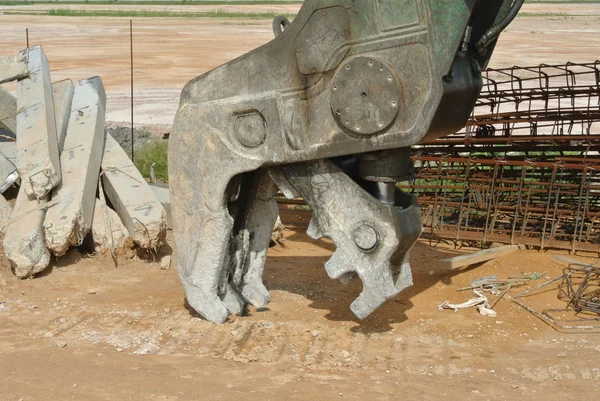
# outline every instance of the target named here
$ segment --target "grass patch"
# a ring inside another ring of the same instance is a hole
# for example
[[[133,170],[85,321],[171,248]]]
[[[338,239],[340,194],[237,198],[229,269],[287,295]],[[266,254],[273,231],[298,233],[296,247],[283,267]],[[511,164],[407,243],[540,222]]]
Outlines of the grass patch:
[[[158,17],[173,18],[203,18],[226,19],[272,19],[281,14],[272,12],[253,13],[249,12],[230,12],[221,10],[202,12],[182,12],[160,11],[153,11],[117,10],[113,11],[107,10],[83,10],[61,9],[52,9],[50,10],[42,10],[33,12],[15,11],[5,11],[4,14],[48,15],[53,16],[76,17],[137,17],[154,18]],[[291,19],[295,17],[295,14],[282,14],[285,16]]]
[[[150,168],[153,163],[155,163],[153,168],[155,173],[155,179],[159,182],[168,182],[168,165],[167,161],[168,157],[168,141],[156,139],[135,150],[134,163],[144,178],[150,178]]]

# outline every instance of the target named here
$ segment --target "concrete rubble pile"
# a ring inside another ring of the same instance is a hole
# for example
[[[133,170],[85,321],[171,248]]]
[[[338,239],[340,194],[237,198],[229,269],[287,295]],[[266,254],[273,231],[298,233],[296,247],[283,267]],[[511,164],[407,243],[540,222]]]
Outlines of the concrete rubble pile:
[[[0,141],[0,222],[4,236],[3,242],[5,253],[18,277],[25,278],[41,272],[49,266],[52,254],[60,258],[70,247],[79,246],[88,237],[94,245],[96,251],[113,250],[123,246],[130,236],[135,245],[148,250],[157,250],[166,241],[167,217],[162,204],[124,151],[105,129],[106,96],[101,79],[97,77],[82,80],[74,84],[69,80],[51,83],[49,63],[41,46],[34,46],[12,56],[0,58],[0,84],[16,80],[16,96],[0,86],[0,127],[13,135],[2,135]],[[19,189],[13,206],[3,195],[15,192],[16,185]]]

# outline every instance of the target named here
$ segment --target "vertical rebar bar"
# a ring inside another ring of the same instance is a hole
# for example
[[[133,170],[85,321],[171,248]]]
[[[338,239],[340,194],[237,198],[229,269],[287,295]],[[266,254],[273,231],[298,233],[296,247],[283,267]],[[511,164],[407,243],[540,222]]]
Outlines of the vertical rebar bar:
[[[580,216],[581,204],[583,192],[585,185],[585,179],[587,175],[587,166],[584,166],[582,173],[582,178],[580,184],[578,200],[577,212],[575,218],[575,225],[571,249],[573,253],[575,250],[575,245],[577,241],[577,232],[579,220],[581,220],[582,228],[583,230],[584,221],[583,216]]]
[[[463,183],[460,206],[459,209],[459,213],[456,231],[456,240],[459,240],[460,226],[461,226],[463,211],[464,200],[468,185],[468,181],[470,173],[470,164],[471,160],[467,158],[465,169],[465,173]],[[470,193],[469,196],[470,198]]]
[[[553,163],[552,170],[551,181],[550,181],[548,190],[546,206],[544,215],[543,220],[544,220],[541,235],[541,239],[540,246],[541,250],[544,250],[544,245],[545,237],[547,222],[551,199],[551,195],[555,180],[556,177],[557,165]]]
[[[564,167],[561,166],[561,171],[558,182],[557,183],[554,210],[553,209],[552,223],[550,231],[550,240],[554,237],[557,225],[557,216],[558,206],[560,202],[560,193],[562,180],[564,171]]]
[[[489,222],[491,208],[493,201],[493,196],[495,184],[497,176],[498,170],[499,165],[497,159],[494,164],[494,171],[493,178],[491,183],[490,196],[487,207],[486,220],[485,225],[482,242],[481,243],[482,247],[486,241]]]
[[[437,222],[436,209],[437,209],[438,193],[440,185],[440,181],[443,158],[438,161],[438,167],[437,172],[435,189],[434,198],[434,202],[432,210],[432,220],[430,230],[430,235],[431,235],[429,243],[431,246],[434,235],[436,222]]]
[[[28,28],[26,28],[26,47],[28,48],[30,47],[29,36]]]

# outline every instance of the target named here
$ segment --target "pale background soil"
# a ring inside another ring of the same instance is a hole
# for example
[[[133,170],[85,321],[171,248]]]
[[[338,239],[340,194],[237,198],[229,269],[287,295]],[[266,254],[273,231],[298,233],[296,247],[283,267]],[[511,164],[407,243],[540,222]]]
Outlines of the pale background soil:
[[[310,240],[300,231],[288,230],[284,247],[271,248],[264,277],[273,298],[269,306],[261,310],[251,309],[248,317],[235,317],[220,327],[198,318],[185,308],[183,291],[174,268],[161,271],[158,263],[121,257],[116,269],[109,258],[83,255],[74,250],[53,265],[52,270],[35,279],[19,281],[11,273],[5,260],[0,268],[0,400],[149,400],[319,400],[472,399],[495,400],[595,400],[600,389],[600,342],[598,334],[560,334],[504,298],[496,305],[497,318],[479,316],[475,310],[436,311],[442,301],[463,302],[471,295],[457,290],[477,277],[494,274],[500,277],[541,270],[547,278],[560,275],[563,267],[553,259],[554,252],[522,251],[462,272],[444,273],[436,270],[434,261],[474,249],[455,250],[446,244],[433,247],[421,240],[412,253],[415,285],[362,322],[355,320],[348,307],[361,290],[359,281],[345,287],[327,277],[322,265],[333,252],[331,242]],[[172,123],[181,87],[192,78],[272,39],[271,21],[159,19],[135,19],[136,123]],[[0,55],[12,54],[25,47],[25,28],[29,26],[31,42],[43,45],[52,66],[53,80],[68,78],[75,80],[101,75],[109,98],[109,121],[128,121],[129,53],[127,18],[82,18],[0,15]],[[526,5],[524,12],[587,13],[587,17],[520,17],[503,36],[490,66],[497,67],[570,61],[585,62],[600,58],[600,6]],[[562,305],[551,292],[528,301],[537,308]],[[574,255],[585,262],[598,255]],[[289,5],[277,10],[290,12]]]
[[[134,18],[134,110],[136,124],[171,124],[178,106],[180,91],[188,81],[205,72],[270,41],[273,37],[270,20],[159,18]],[[101,17],[64,17],[0,14],[1,35],[0,54],[13,54],[26,47],[25,30],[29,28],[30,44],[42,44],[51,64],[53,81],[70,78],[74,81],[97,75],[102,77],[108,97],[108,120],[117,122],[130,121],[130,87],[129,18]],[[526,13],[562,14],[554,17],[519,17],[502,35],[490,64],[494,68],[568,62],[590,62],[600,58],[600,4],[576,5],[525,4],[522,11]],[[193,11],[223,9],[232,11],[289,13],[297,10],[299,5],[261,6],[193,6],[184,8],[176,6],[115,6],[124,8],[184,11],[189,9]],[[72,8],[113,9],[113,6],[88,5],[34,5],[33,9]],[[0,7],[0,13],[20,7]]]

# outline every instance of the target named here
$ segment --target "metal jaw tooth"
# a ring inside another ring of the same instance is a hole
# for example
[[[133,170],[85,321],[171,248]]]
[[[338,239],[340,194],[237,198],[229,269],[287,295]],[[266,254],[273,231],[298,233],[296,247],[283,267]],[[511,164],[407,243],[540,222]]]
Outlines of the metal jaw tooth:
[[[240,206],[234,214],[232,227],[229,231],[228,245],[226,253],[220,268],[219,286],[215,291],[221,302],[226,308],[229,314],[243,314],[249,304],[259,307],[267,304],[270,299],[269,294],[262,282],[262,276],[270,239],[278,214],[277,205],[272,198],[276,188],[265,169],[256,172],[250,185],[242,187],[242,192],[239,196]],[[215,321],[207,316],[197,309],[204,316],[209,320]]]
[[[272,233],[278,214],[278,208],[276,203],[272,198],[276,191],[276,187],[266,171],[262,170],[258,174],[257,182],[252,190],[251,199],[243,219],[240,235],[247,241],[242,248],[242,252],[238,247],[237,254],[238,262],[232,272],[233,280],[230,280],[244,300],[254,306],[259,307],[266,305],[270,299],[269,293],[262,281],[262,277],[268,248]]]
[[[408,260],[409,251],[417,240],[422,231],[419,210],[414,196],[403,194],[397,197],[403,201],[401,207],[386,205],[375,199],[330,161],[324,159],[313,162],[290,165],[281,168],[287,179],[305,199],[314,212],[309,228],[308,233],[312,238],[330,237],[338,248],[325,265],[328,275],[346,282],[357,274],[363,283],[363,290],[358,298],[352,303],[351,308],[358,318],[364,318],[385,302],[412,284],[412,277]]]
[[[231,194],[227,189],[235,174],[226,172],[220,175],[207,173],[202,180],[198,180],[196,171],[184,167],[196,162],[196,155],[188,150],[186,141],[174,141],[169,150],[175,156],[170,158],[170,163],[179,174],[172,174],[170,182],[172,193],[176,194],[172,199],[178,271],[190,306],[206,319],[216,323],[224,323],[230,314],[242,314],[248,305],[263,306],[269,302],[269,294],[262,282],[262,274],[271,235],[278,213],[277,205],[272,199],[276,188],[266,170],[258,170],[245,177],[238,197],[236,212],[232,214],[228,207]]]
[[[306,232],[309,237],[315,240],[317,240],[322,238],[327,235],[326,234],[322,232],[322,231],[318,224],[318,220],[314,217],[312,217],[309,222],[309,224]]]

